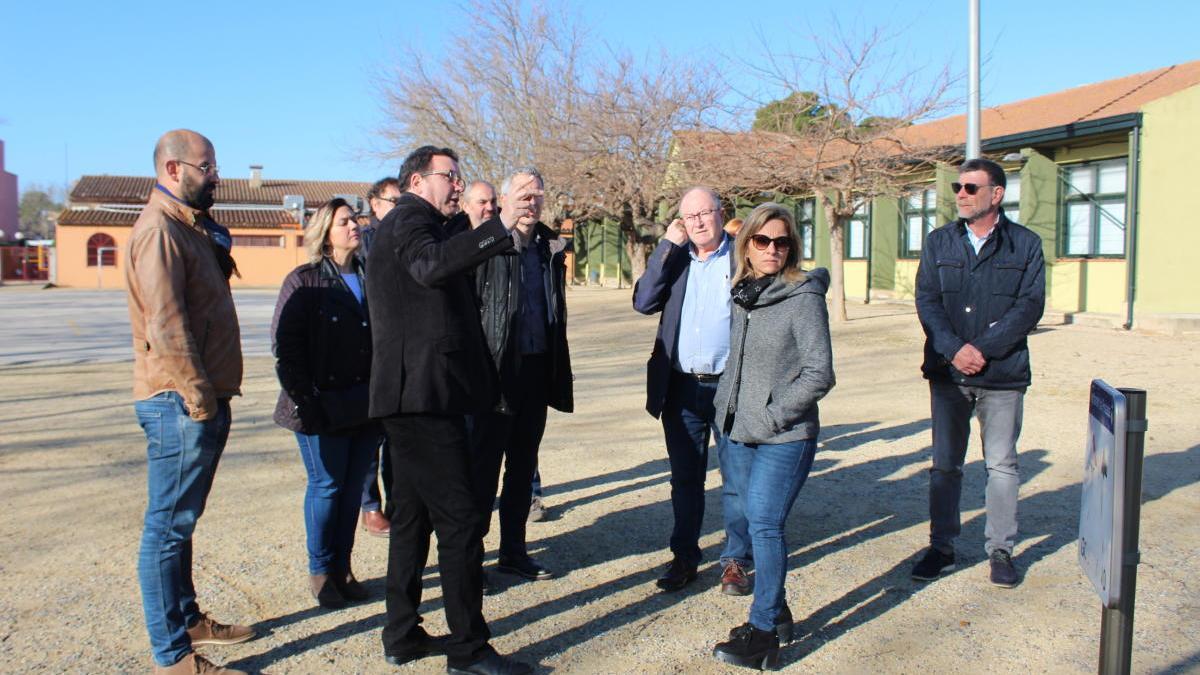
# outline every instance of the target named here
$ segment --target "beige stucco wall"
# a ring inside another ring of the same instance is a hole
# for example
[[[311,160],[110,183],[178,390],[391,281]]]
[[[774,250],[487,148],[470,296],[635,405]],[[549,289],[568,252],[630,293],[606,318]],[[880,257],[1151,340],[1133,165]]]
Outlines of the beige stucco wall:
[[[1063,258],[1054,263],[1054,274],[1048,275],[1047,294],[1047,309],[1070,312],[1123,313],[1125,306],[1126,263],[1120,259],[1087,259]]]
[[[866,260],[846,260],[844,263],[845,294],[847,298],[862,299],[866,298],[867,280],[867,273],[868,265]]]
[[[916,275],[919,264],[919,259],[908,259],[902,258],[895,261],[895,276],[894,289],[892,297],[899,299],[915,299],[915,287]]]

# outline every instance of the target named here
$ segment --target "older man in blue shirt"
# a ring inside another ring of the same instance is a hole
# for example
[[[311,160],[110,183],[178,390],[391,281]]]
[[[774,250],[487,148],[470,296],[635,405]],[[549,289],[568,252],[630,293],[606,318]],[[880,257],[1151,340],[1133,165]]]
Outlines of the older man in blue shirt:
[[[687,190],[680,203],[679,218],[674,221],[648,261],[646,271],[634,288],[633,307],[642,314],[662,313],[647,373],[647,411],[662,421],[671,469],[671,496],[675,522],[669,544],[674,558],[656,584],[665,591],[677,591],[695,580],[701,556],[699,539],[704,510],[704,489],[710,438],[719,442],[719,431],[714,425],[713,397],[729,351],[730,317],[730,278],[734,265],[732,240],[724,233],[720,198],[709,188],[698,187]],[[722,556],[722,592],[743,596],[752,590],[746,571],[750,563],[751,549],[746,520],[735,493],[723,476],[722,502],[726,541]]]

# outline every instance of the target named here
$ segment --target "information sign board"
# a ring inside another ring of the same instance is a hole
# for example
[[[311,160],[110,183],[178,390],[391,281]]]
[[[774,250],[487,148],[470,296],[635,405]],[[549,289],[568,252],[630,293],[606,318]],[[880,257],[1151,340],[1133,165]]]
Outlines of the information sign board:
[[[1078,552],[1079,564],[1091,581],[1103,605],[1108,608],[1117,607],[1121,585],[1121,548],[1127,420],[1126,396],[1101,380],[1093,380],[1090,391],[1089,418],[1080,514]]]

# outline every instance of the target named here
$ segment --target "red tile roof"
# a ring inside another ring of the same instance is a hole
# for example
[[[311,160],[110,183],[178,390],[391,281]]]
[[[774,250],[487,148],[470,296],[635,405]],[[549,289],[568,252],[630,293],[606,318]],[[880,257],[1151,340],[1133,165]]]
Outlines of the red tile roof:
[[[215,193],[217,204],[248,204],[281,205],[284,195],[299,195],[304,197],[306,207],[319,207],[338,194],[350,194],[364,196],[370,187],[371,183],[344,181],[281,180],[263,179],[261,187],[251,188],[249,179],[239,178],[223,178]],[[85,175],[79,179],[69,197],[70,201],[77,203],[116,203],[143,204],[147,202],[155,181],[154,177],[92,175]]]
[[[297,228],[295,215],[283,210],[229,209],[215,209],[210,213],[219,224],[232,228],[267,229],[284,229]],[[72,208],[62,211],[57,224],[65,226],[132,226],[139,215],[139,211]]]
[[[1200,84],[1200,60],[1167,67],[987,108],[981,109],[981,136],[984,140],[1113,117],[1138,111],[1148,103]],[[684,157],[692,159],[716,156],[747,154],[747,148],[763,163],[793,161],[800,157],[811,156],[814,149],[801,137],[764,132],[721,132],[688,131],[676,133],[676,139],[688,151]],[[950,147],[964,145],[966,133],[966,115],[962,114],[907,127],[897,134],[907,143],[916,147]],[[830,162],[836,162],[840,155],[854,149],[843,143],[835,142],[822,150]]]
[[[1137,112],[1148,103],[1200,84],[1200,60],[1199,60],[1073,88],[1001,105],[983,108],[981,112],[981,138],[986,139],[1112,117]],[[912,140],[936,145],[963,144],[966,133],[966,115],[962,114],[911,127]]]

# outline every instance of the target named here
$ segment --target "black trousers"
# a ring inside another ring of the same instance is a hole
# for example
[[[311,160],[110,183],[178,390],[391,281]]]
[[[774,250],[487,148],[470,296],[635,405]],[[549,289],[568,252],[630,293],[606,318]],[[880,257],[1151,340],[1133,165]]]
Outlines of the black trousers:
[[[465,417],[458,415],[403,414],[382,419],[392,459],[392,513],[386,593],[386,621],[382,636],[386,655],[402,655],[413,650],[414,632],[420,622],[421,579],[428,555],[431,531],[437,533],[437,549],[445,612],[451,635],[447,645],[448,665],[461,668],[487,655],[490,632],[482,614],[482,548],[479,536],[478,511],[472,496]]]
[[[500,539],[499,557],[503,561],[526,557],[526,526],[531,502],[532,480],[538,464],[538,450],[544,434],[547,415],[547,358],[543,355],[527,355],[522,358],[515,400],[506,401],[513,414],[493,412],[475,417],[471,426],[472,471],[476,505],[481,523],[480,540],[490,531],[491,514],[499,483],[502,461],[505,468],[499,503]]]

